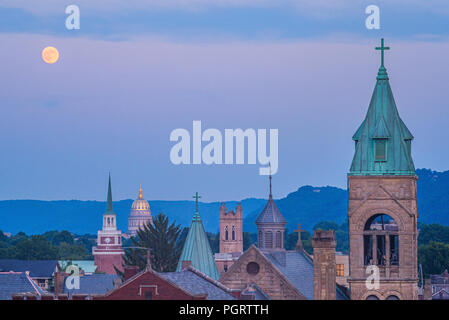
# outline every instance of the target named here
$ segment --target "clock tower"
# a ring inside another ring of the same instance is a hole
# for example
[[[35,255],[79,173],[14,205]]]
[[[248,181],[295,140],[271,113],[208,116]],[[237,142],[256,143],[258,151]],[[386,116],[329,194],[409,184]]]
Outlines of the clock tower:
[[[107,208],[103,216],[103,223],[102,230],[98,230],[97,241],[97,246],[92,248],[92,252],[94,256],[94,262],[97,267],[97,271],[109,274],[115,274],[114,265],[117,269],[122,270],[122,256],[124,252],[121,246],[121,231],[117,230],[116,221],[116,215],[113,210],[112,202],[111,181],[110,174],[109,179],[107,201]]]

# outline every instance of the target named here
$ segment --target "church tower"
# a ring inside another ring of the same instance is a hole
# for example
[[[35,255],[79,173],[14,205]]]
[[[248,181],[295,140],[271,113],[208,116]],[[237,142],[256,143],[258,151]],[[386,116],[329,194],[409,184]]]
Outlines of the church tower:
[[[272,193],[272,178],[271,173],[269,177],[270,185],[269,200],[264,208],[256,220],[256,223],[258,231],[258,246],[260,250],[265,251],[280,251],[284,250],[284,228],[286,224],[286,221],[279,210],[275,204],[273,200]]]
[[[220,228],[219,249],[219,253],[214,254],[217,267],[220,274],[227,271],[240,256],[243,252],[243,220],[242,207],[240,203],[237,204],[235,211],[227,209],[224,203],[222,203],[219,210],[220,216]]]
[[[117,269],[122,270],[122,256],[124,253],[121,246],[121,231],[117,230],[116,221],[116,215],[113,209],[112,198],[111,181],[110,174],[109,176],[107,203],[107,207],[105,212],[103,215],[103,223],[102,230],[98,230],[97,241],[97,246],[92,248],[92,252],[94,256],[94,263],[97,267],[97,271],[109,274],[115,274],[114,265]]]
[[[242,208],[241,203],[237,204],[235,211],[231,210],[227,211],[227,208],[223,202],[220,207],[220,253],[230,253],[228,254],[236,253],[243,253],[243,235],[242,224],[243,226]]]
[[[366,117],[354,135],[355,152],[348,178],[349,202],[348,211],[350,246],[350,270],[349,279],[351,299],[386,299],[391,300],[398,299],[417,300],[417,235],[417,177],[411,154],[412,135],[400,117],[396,107],[384,62],[384,50],[388,50],[382,38],[381,45],[375,49],[381,51],[381,65],[378,72],[376,83]]]

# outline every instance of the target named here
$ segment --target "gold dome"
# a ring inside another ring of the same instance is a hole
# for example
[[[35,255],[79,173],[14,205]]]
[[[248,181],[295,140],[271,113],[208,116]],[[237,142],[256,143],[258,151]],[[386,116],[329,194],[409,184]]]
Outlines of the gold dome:
[[[139,194],[138,198],[134,201],[131,208],[132,210],[141,211],[149,211],[150,209],[149,203],[143,198],[143,194],[141,186],[140,186],[139,190]]]

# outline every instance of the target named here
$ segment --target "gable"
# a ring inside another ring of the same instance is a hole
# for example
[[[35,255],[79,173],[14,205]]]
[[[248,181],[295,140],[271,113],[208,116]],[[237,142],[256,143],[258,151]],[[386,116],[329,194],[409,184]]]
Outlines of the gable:
[[[222,275],[219,282],[232,289],[238,289],[243,290],[254,284],[258,286],[270,299],[297,300],[306,298],[288,279],[258,248],[253,245],[231,266],[227,272]],[[249,266],[250,264],[254,265],[254,262],[259,267],[257,274]]]

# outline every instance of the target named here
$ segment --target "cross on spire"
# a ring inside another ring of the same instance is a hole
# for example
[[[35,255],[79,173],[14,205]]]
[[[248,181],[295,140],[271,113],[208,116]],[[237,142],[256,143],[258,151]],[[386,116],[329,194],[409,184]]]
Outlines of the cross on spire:
[[[382,37],[381,41],[381,45],[380,47],[376,47],[375,50],[380,50],[381,52],[381,67],[385,66],[384,65],[384,51],[386,50],[390,50],[390,47],[385,47],[384,44],[384,40]]]
[[[298,233],[298,238],[296,246],[296,249],[302,248],[301,233],[301,232],[305,232],[305,230],[301,230],[301,226],[302,225],[298,224],[298,229],[293,231]]]
[[[198,202],[199,198],[200,198],[202,197],[198,195],[198,192],[196,192],[196,193],[193,197],[196,201],[196,212],[198,212]]]

